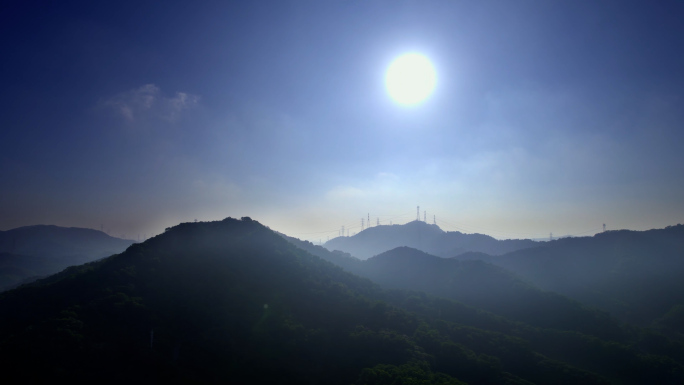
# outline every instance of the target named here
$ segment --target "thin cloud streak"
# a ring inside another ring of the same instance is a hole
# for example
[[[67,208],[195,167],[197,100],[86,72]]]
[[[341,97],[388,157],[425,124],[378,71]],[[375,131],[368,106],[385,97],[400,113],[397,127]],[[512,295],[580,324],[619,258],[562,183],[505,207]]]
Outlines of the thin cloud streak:
[[[199,104],[200,98],[199,96],[182,92],[178,92],[172,97],[168,97],[163,94],[158,86],[151,84],[147,84],[138,88],[123,92],[113,96],[102,103],[103,107],[113,110],[130,123],[134,122],[144,117],[151,117],[171,122],[175,122],[180,118],[183,111],[194,108]]]

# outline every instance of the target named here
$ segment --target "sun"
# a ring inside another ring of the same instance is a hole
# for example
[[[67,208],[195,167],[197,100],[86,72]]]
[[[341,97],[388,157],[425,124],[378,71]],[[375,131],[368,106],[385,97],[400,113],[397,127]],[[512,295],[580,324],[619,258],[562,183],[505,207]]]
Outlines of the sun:
[[[386,85],[389,95],[397,102],[401,104],[408,105],[419,103],[428,97],[434,89],[436,84],[436,73],[429,59],[422,55],[417,53],[409,53],[401,56],[394,60],[387,70],[386,77]]]

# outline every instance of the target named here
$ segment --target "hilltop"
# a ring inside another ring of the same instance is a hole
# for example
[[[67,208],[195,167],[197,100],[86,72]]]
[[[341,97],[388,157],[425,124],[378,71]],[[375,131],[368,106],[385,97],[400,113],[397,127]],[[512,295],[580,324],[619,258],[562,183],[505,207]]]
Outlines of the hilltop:
[[[453,257],[468,251],[481,252],[493,255],[498,255],[521,249],[536,247],[540,243],[530,240],[498,240],[490,236],[481,234],[466,234],[459,232],[445,232],[436,225],[416,220],[403,225],[382,225],[368,228],[353,236],[347,237],[337,237],[323,244],[328,250],[338,250],[349,253],[357,258],[366,259],[392,249],[404,246],[416,249],[438,256],[448,258]]]
[[[181,224],[118,255],[69,269],[46,279],[0,294],[0,351],[13,353],[5,356],[3,377],[10,381],[33,382],[60,381],[114,383],[126,381],[169,383],[280,383],[373,384],[398,383],[449,384],[544,384],[675,383],[683,381],[683,348],[672,341],[643,345],[638,334],[628,334],[618,340],[605,340],[579,332],[537,327],[514,321],[451,300],[432,297],[419,292],[385,291],[369,280],[354,275],[291,244],[261,224],[246,218],[239,220],[229,218],[218,222]]]

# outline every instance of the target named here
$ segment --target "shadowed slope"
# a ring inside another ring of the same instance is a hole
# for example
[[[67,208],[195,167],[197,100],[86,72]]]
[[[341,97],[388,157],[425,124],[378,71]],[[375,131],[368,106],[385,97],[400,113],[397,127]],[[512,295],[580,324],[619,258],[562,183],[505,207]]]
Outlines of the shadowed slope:
[[[620,340],[625,337],[617,322],[604,313],[588,309],[579,303],[552,292],[544,292],[533,286],[522,281],[512,273],[495,265],[475,260],[467,260],[443,259],[411,248],[401,247],[386,252],[365,261],[354,272],[388,288],[423,291],[430,294],[453,299],[494,312],[503,316],[537,326],[562,330],[574,330],[608,339]]]
[[[0,351],[6,352],[2,375],[10,381],[33,382],[59,381],[120,383],[124,381],[172,383],[275,383],[378,384],[388,382],[442,384],[450,383],[499,384],[562,383],[607,384],[607,377],[625,383],[637,383],[664,371],[661,377],[678,381],[681,364],[663,355],[644,357],[627,346],[598,340],[578,333],[566,333],[529,327],[450,301],[381,291],[374,284],[291,245],[275,233],[248,218],[207,223],[183,223],[146,242],[129,247],[124,253],[82,266],[70,268],[57,275],[0,295]],[[574,347],[572,351],[554,349],[562,339]],[[386,303],[383,299],[411,309],[411,313]],[[619,370],[630,361],[630,370]]]
[[[521,250],[491,258],[491,262],[514,272],[546,290],[552,290],[606,310],[624,320],[645,326],[671,309],[672,306],[684,303],[684,225],[678,225],[666,228],[640,232],[623,230],[601,233],[591,237],[561,239],[533,249]]]
[[[81,228],[68,228],[44,225],[38,225],[18,228],[6,231],[0,231],[0,291],[5,290],[25,282],[29,282],[33,279],[55,273],[69,266],[78,265],[112,255],[121,252],[131,245],[133,241],[111,237],[100,231]]]

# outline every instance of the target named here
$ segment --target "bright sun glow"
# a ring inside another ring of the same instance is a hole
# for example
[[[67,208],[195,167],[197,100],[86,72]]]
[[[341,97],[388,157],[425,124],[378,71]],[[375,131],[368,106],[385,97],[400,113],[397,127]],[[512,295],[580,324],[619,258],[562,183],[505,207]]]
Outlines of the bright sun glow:
[[[400,104],[414,104],[423,100],[429,96],[435,87],[436,81],[436,76],[435,71],[431,63],[425,56],[415,53],[410,53],[399,57],[389,67],[386,74],[386,83],[387,89],[391,97]]]

